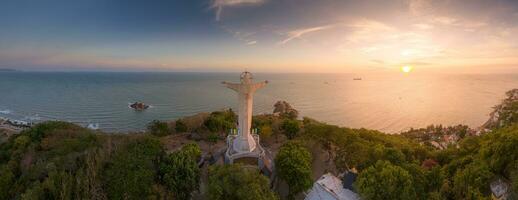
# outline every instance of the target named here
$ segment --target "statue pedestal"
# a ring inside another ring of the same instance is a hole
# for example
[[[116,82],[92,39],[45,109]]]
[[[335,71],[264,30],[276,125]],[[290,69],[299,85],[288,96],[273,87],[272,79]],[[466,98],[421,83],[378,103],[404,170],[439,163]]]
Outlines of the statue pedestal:
[[[251,134],[252,137],[255,143],[255,148],[251,149],[251,151],[242,151],[234,149],[234,142],[239,142],[240,137],[239,139],[238,135],[227,135],[227,149],[225,153],[225,164],[231,164],[237,162],[241,162],[241,161],[245,164],[249,164],[253,165],[255,160],[257,166],[261,169],[264,167],[264,163],[265,151],[260,144],[259,139],[259,135],[255,134]]]

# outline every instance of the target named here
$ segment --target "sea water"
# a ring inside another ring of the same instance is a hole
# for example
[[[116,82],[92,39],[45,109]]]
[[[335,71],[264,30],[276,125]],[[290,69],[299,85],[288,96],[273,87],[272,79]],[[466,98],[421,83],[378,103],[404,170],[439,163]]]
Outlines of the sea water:
[[[388,74],[259,74],[254,75],[256,81],[269,80],[269,84],[254,95],[254,114],[271,113],[275,102],[282,99],[288,102],[303,115],[332,124],[356,128],[366,128],[379,130],[389,133],[396,133],[411,127],[424,127],[430,124],[442,124],[446,125],[465,124],[475,128],[485,122],[494,105],[498,104],[505,96],[505,91],[518,87],[518,75],[450,75]],[[0,72],[0,117],[35,122],[50,120],[59,120],[73,122],[85,126],[89,124],[99,124],[100,129],[111,132],[136,131],[145,129],[147,123],[153,120],[172,120],[202,112],[208,112],[228,108],[237,109],[237,97],[235,92],[222,86],[221,81],[239,82],[239,73],[165,73],[79,72]],[[128,108],[128,104],[139,101],[152,105],[148,110],[138,111]],[[363,80],[352,80],[359,77]]]

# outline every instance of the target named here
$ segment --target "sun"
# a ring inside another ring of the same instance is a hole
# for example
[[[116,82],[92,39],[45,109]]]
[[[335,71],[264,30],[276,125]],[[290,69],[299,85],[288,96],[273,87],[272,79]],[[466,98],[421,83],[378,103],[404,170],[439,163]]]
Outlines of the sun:
[[[401,67],[401,69],[404,73],[408,73],[412,71],[413,67],[411,66],[406,65],[406,66]]]

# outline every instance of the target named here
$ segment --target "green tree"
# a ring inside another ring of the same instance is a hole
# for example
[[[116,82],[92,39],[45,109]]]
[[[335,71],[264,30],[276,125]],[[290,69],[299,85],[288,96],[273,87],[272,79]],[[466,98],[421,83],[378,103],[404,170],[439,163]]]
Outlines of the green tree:
[[[369,200],[375,199],[378,200],[389,200],[393,199],[408,200],[412,200],[417,198],[413,184],[412,177],[407,171],[400,167],[393,165],[389,162],[385,161],[379,161],[373,166],[369,167],[360,173],[356,182],[355,183],[355,187],[358,191],[362,199]]]
[[[163,150],[158,140],[148,137],[144,137],[131,142],[124,147],[117,150],[109,163],[107,164],[103,173],[103,179],[105,190],[110,199],[143,199],[149,196],[156,177],[157,162],[163,154]]]
[[[494,176],[486,164],[482,162],[475,162],[468,165],[462,170],[458,170],[453,178],[454,182],[453,182],[455,197],[458,199],[477,196],[480,197],[484,194],[489,194],[489,187],[490,181]]]
[[[285,119],[282,123],[281,128],[286,136],[290,139],[292,139],[296,137],[298,132],[300,131],[300,122],[296,120],[292,119]]]
[[[182,148],[182,150],[173,153],[169,155],[161,165],[160,170],[163,175],[162,179],[168,189],[175,195],[176,199],[186,200],[191,198],[191,193],[199,188],[200,170],[197,165],[197,161],[193,154],[192,147],[187,148]]]
[[[491,170],[495,173],[502,174],[509,174],[510,171],[515,168],[518,163],[518,148],[516,148],[518,141],[518,125],[508,127],[497,130],[492,133],[487,135],[480,150],[480,154],[481,156],[489,166]]]
[[[311,162],[312,160],[310,152],[302,145],[299,143],[293,141],[284,144],[280,149],[278,153],[275,158],[275,163],[276,169],[278,173],[279,178],[283,180],[288,184],[289,188],[289,194],[290,198],[299,193],[308,189],[312,186],[311,171]]]
[[[178,119],[177,121],[176,119],[175,126],[175,131],[178,133],[183,133],[188,131],[188,128],[184,121],[182,119]]]
[[[182,145],[181,151],[185,152],[189,155],[196,161],[198,161],[200,158],[202,153],[200,148],[198,144],[193,142],[186,144],[183,147]]]
[[[441,187],[443,183],[445,178],[441,172],[441,167],[439,166],[435,166],[426,172],[426,187],[428,191],[433,192],[439,192]]]
[[[166,122],[162,122],[158,120],[154,120],[148,124],[147,129],[152,135],[159,136],[164,136],[169,134],[170,132],[168,125]]]
[[[405,155],[399,150],[398,149],[389,147],[390,148],[384,148],[383,151],[383,159],[386,160],[390,161],[392,163],[398,165],[396,164],[404,163],[406,162],[405,157]]]
[[[218,165],[209,167],[209,190],[208,188],[209,199],[216,200],[274,200],[279,198],[269,189],[269,182],[267,178],[259,173],[258,169],[250,168],[246,168],[238,164],[231,164],[222,166]]]
[[[267,139],[271,137],[272,133],[272,129],[270,125],[265,125],[261,126],[259,130],[261,138],[263,139]]]
[[[231,128],[233,128],[235,123],[237,119],[237,117],[233,111],[232,110],[228,110],[226,111],[220,111],[212,112],[209,116],[204,122],[205,127],[206,127],[212,132],[222,132],[226,131]]]
[[[15,179],[15,177],[13,173],[8,167],[7,165],[2,165],[4,166],[0,166],[0,199],[9,199],[9,196],[10,190],[14,183]]]

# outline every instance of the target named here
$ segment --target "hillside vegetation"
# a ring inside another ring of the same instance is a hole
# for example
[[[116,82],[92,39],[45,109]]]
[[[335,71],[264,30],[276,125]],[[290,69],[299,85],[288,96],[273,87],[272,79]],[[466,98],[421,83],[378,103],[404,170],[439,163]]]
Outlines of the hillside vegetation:
[[[326,169],[338,173],[349,171],[357,171],[359,175],[354,185],[356,192],[364,199],[491,199],[490,185],[496,181],[508,187],[509,199],[518,198],[518,130],[516,100],[509,100],[512,96],[503,102],[509,106],[497,106],[502,114],[492,120],[497,125],[489,127],[481,134],[462,125],[452,127],[432,126],[422,129],[414,129],[399,135],[389,135],[375,130],[346,128],[327,124],[308,118],[299,119],[295,112],[253,116],[253,128],[257,129],[266,146],[270,146],[276,158],[277,177],[289,187],[289,194],[284,196],[270,189],[267,179],[256,170],[241,165],[211,166],[204,175],[197,162],[206,155],[194,141],[201,140],[212,143],[221,142],[230,128],[235,127],[236,115],[232,110],[219,111],[190,118],[186,118],[170,123],[155,121],[150,124],[148,134],[110,134],[92,131],[70,123],[53,121],[39,124],[12,136],[0,143],[0,199],[189,199],[204,188],[208,188],[202,198],[217,199],[241,199],[251,195],[265,199],[292,198],[300,197],[300,193],[309,189],[314,181],[312,176],[315,159],[322,156],[311,153],[315,146],[325,151],[328,158],[325,162]],[[181,143],[183,147],[165,150],[164,143],[170,134],[187,134],[193,140]],[[456,139],[438,146],[432,144],[455,134]],[[209,176],[206,183],[202,182],[203,176]],[[243,186],[252,189],[243,191]]]

